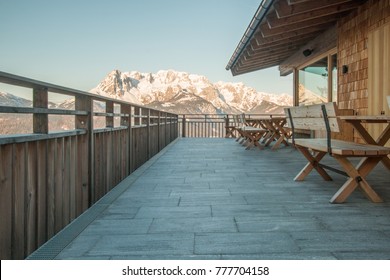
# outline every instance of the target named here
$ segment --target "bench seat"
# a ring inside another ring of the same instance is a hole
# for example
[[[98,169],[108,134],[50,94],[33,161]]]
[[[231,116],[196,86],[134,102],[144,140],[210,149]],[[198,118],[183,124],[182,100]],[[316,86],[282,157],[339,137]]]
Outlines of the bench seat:
[[[361,144],[358,143],[332,139],[331,144],[332,154],[353,157],[381,156],[390,154],[390,148],[375,145]],[[327,142],[327,138],[317,138],[313,139],[295,139],[295,145],[301,146],[317,151],[328,152]]]
[[[341,132],[340,128],[341,124],[338,115],[338,109],[335,103],[330,102],[328,103],[285,108],[289,126],[292,130],[294,135],[296,129],[305,129],[326,131],[327,138],[297,139],[293,136],[293,142],[297,148],[307,160],[307,163],[294,179],[296,181],[303,181],[312,170],[316,170],[323,179],[328,181],[332,179],[325,169],[344,175],[348,178],[330,200],[331,203],[343,203],[354,190],[358,188],[374,203],[383,202],[382,198],[377,194],[367,181],[366,178],[379,162],[387,158],[390,153],[390,149],[381,145],[372,145],[332,139],[331,132]],[[342,168],[341,170],[320,163],[326,154],[328,154],[337,161]],[[360,161],[356,166],[351,162],[349,158],[361,157]]]

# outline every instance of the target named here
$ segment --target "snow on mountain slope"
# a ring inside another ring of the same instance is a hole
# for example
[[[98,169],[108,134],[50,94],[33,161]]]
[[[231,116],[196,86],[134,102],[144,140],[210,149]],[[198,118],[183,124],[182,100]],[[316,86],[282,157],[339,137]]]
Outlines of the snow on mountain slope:
[[[187,112],[198,112],[200,107],[206,110],[204,113],[211,113],[211,111],[218,113],[230,113],[249,112],[264,102],[272,103],[271,107],[292,106],[292,96],[286,95],[276,95],[258,92],[254,89],[246,86],[242,83],[234,83],[218,82],[213,84],[204,76],[171,70],[161,70],[156,73],[142,73],[137,71],[123,72],[118,70],[114,70],[107,75],[98,86],[91,90],[90,92],[122,100],[137,104],[150,105],[157,109],[173,111],[173,109],[178,109],[177,113]],[[210,103],[206,106],[200,106],[200,98],[202,99],[201,104]],[[181,98],[176,98],[178,93]]]
[[[31,107],[32,105],[32,101],[7,93],[3,92],[0,92],[0,104],[3,106],[22,107]]]

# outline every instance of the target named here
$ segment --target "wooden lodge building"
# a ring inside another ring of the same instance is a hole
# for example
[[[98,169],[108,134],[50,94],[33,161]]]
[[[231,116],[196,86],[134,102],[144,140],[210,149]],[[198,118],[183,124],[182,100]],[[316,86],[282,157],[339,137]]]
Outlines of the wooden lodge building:
[[[352,109],[354,115],[390,115],[387,97],[390,93],[390,0],[263,0],[226,67],[234,76],[275,66],[279,66],[280,76],[294,74],[294,106],[332,101],[336,102],[339,109]],[[383,128],[380,123],[370,126],[370,133],[377,136]],[[355,132],[353,136],[355,141],[359,141],[359,135]]]

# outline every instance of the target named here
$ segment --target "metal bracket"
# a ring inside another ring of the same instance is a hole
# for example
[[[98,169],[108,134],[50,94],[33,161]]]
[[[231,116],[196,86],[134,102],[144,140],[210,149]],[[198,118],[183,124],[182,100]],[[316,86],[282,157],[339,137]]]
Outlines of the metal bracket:
[[[331,156],[332,153],[331,142],[331,133],[329,121],[326,109],[326,107],[323,103],[321,106],[321,107],[323,114],[323,116],[326,128],[327,136],[327,148],[328,152]]]

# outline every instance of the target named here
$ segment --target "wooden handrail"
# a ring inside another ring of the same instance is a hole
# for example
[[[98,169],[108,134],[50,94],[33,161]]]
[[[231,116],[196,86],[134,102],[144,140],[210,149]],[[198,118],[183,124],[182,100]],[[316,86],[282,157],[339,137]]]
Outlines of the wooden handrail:
[[[9,114],[32,114],[33,122],[33,133],[18,135],[0,135],[0,180],[1,188],[0,204],[2,208],[0,219],[5,230],[0,233],[0,259],[23,259],[63,228],[144,163],[178,137],[178,115],[152,109],[142,106],[48,83],[6,73],[0,71],[0,83],[4,83],[33,89],[33,98],[32,107],[0,106],[0,113]],[[61,115],[74,116],[74,129],[58,132],[49,131],[49,115]],[[73,96],[75,100],[74,110],[49,108],[48,98],[52,93],[56,93]],[[94,118],[103,117],[106,121],[106,127],[94,129]],[[94,101],[106,103],[105,112],[93,112]],[[119,126],[115,121],[117,116],[120,120]],[[114,106],[119,105],[119,112]]]

